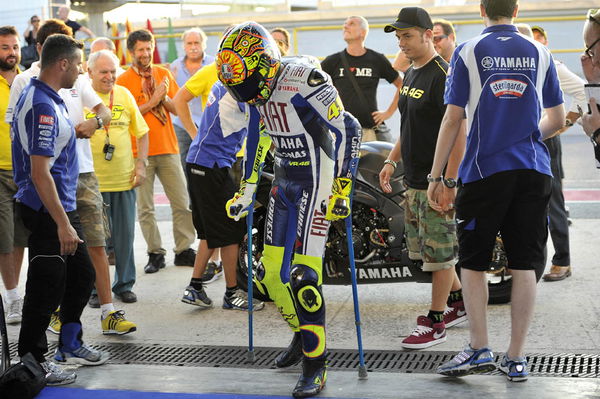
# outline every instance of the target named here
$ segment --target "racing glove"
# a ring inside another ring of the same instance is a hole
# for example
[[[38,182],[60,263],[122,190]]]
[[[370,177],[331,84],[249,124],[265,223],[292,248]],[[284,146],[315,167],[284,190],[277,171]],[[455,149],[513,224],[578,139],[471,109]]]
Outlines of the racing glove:
[[[328,220],[333,221],[343,219],[350,215],[350,197],[352,186],[352,180],[348,178],[335,178],[333,183],[332,194],[330,197],[325,218]]]
[[[248,209],[252,203],[254,194],[257,188],[257,184],[253,183],[249,183],[245,181],[242,181],[240,189],[226,204],[226,210],[228,217],[237,221],[246,216],[248,212]]]

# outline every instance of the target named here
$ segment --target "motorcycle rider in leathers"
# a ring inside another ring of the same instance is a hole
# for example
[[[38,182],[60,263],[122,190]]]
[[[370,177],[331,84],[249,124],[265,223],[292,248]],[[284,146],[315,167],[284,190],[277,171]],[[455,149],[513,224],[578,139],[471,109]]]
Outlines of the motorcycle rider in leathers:
[[[294,333],[292,343],[276,360],[276,367],[288,367],[303,360],[303,372],[293,392],[293,397],[306,397],[318,394],[326,383],[325,305],[322,290],[322,261],[330,220],[341,220],[350,214],[350,199],[352,180],[358,164],[361,129],[356,119],[344,110],[336,90],[327,74],[308,64],[294,63],[282,63],[276,44],[266,29],[255,22],[245,22],[229,30],[221,41],[216,60],[219,79],[236,100],[253,105],[252,110],[260,113],[266,132],[250,127],[248,133],[243,177],[240,190],[227,204],[227,213],[236,220],[246,215],[258,183],[260,165],[273,142],[275,150],[275,176],[268,203],[262,259],[256,274],[256,287],[262,294],[271,298]]]

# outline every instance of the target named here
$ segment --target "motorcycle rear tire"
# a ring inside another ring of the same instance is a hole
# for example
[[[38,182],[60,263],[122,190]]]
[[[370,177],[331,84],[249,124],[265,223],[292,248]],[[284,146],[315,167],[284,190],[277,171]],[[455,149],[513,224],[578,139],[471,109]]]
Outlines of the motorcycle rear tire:
[[[511,302],[512,279],[509,278],[499,283],[494,284],[489,282],[488,287],[488,294],[489,292],[488,304],[506,304]],[[547,259],[547,249],[545,246],[544,251],[544,262],[539,264],[535,267],[536,278],[536,282],[539,282],[544,272]],[[456,270],[460,279],[460,269],[458,266]]]
[[[238,287],[242,289],[243,291],[248,292],[248,282],[247,259],[247,240],[245,239],[240,245],[238,259],[236,270],[236,278]],[[264,221],[266,214],[266,207],[262,206],[255,209],[254,216],[255,233],[253,235],[253,246],[258,245],[262,248],[264,225]],[[268,296],[264,295],[254,286],[253,289],[253,297],[264,302],[273,302]]]

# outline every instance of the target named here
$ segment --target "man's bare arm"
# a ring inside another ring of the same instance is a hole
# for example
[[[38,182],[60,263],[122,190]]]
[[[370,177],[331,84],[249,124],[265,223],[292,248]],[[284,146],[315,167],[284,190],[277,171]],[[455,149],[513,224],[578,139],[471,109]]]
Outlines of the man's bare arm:
[[[183,85],[178,91],[176,95],[173,100],[174,105],[178,116],[187,132],[193,140],[197,133],[197,128],[194,122],[192,117],[190,108],[188,103],[194,98],[193,94]]]
[[[554,136],[559,130],[565,126],[565,110],[563,104],[560,104],[556,106],[551,108],[546,108],[544,117],[541,120],[539,124],[539,128],[542,134],[542,138],[545,139]]]
[[[77,248],[78,244],[83,242],[78,236],[71,224],[59,198],[55,183],[50,172],[50,157],[35,155],[31,155],[31,170],[32,180],[38,194],[44,206],[57,225],[57,231],[61,247],[61,255],[69,255],[74,254]]]

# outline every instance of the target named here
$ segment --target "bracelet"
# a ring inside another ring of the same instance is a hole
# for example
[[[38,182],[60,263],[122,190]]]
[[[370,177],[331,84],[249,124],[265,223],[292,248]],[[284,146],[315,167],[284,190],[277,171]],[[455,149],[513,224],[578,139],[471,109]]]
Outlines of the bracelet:
[[[595,146],[598,145],[598,138],[600,135],[600,128],[598,128],[598,129],[594,131],[590,137],[590,138],[592,142]]]
[[[391,165],[395,170],[397,167],[397,163],[394,161],[390,159],[386,159],[384,162],[384,165]]]
[[[436,177],[435,178],[430,174],[428,174],[427,177],[427,181],[430,183],[434,182],[438,182],[442,181],[442,176]]]

